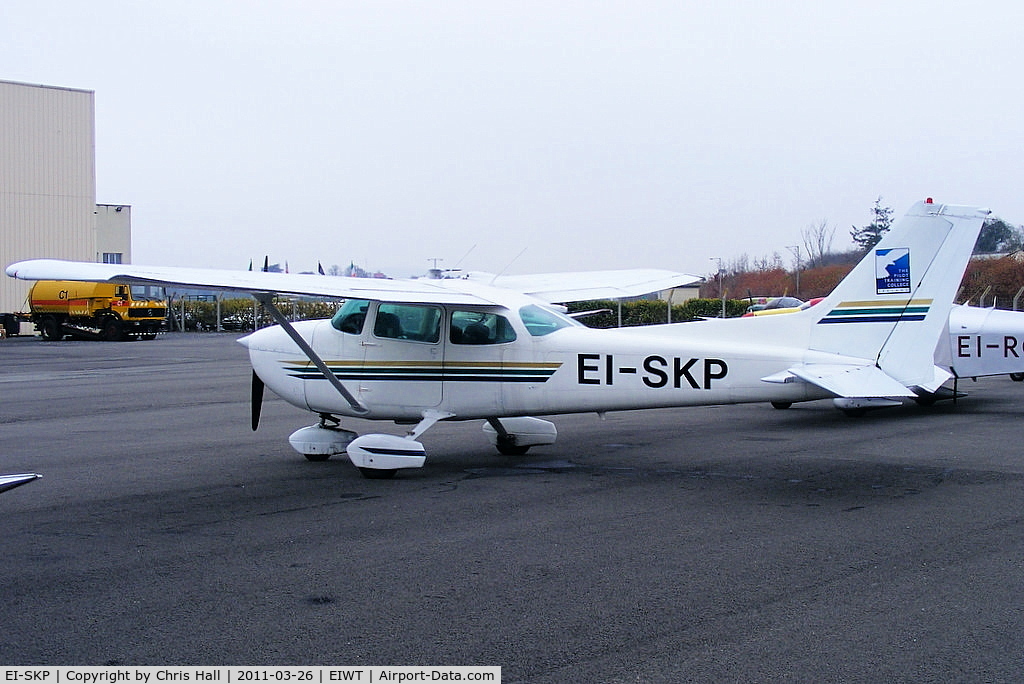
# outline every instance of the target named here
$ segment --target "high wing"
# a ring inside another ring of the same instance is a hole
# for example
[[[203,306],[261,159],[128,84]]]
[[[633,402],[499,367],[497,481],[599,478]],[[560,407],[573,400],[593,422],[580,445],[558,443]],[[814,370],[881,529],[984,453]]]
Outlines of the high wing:
[[[356,298],[416,303],[471,304],[492,304],[491,300],[469,293],[438,285],[447,281],[427,280],[395,280],[324,276],[308,274],[286,274],[257,271],[240,271],[175,267],[119,265],[40,259],[14,263],[6,268],[7,276],[26,280],[73,280],[78,281],[144,283],[268,294],[286,294],[346,298]]]
[[[161,284],[265,294],[284,294],[379,300],[392,302],[467,305],[488,305],[497,303],[488,291],[492,288],[511,290],[549,302],[565,302],[639,295],[694,283],[701,279],[697,276],[661,270],[642,269],[519,276],[494,276],[444,280],[422,279],[376,279],[192,268],[103,264],[44,259],[13,263],[5,269],[8,276],[26,280],[65,280]]]
[[[521,292],[549,302],[569,302],[614,299],[639,296],[694,284],[704,280],[699,276],[654,269],[630,269],[602,271],[553,273],[529,275],[498,276],[472,272],[468,276],[470,280],[485,282],[494,286]]]

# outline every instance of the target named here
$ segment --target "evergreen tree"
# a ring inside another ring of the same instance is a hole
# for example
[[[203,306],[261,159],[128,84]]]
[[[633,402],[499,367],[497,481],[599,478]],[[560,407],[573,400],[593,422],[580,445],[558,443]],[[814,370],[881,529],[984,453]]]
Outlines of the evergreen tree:
[[[891,227],[893,209],[882,205],[882,199],[880,195],[876,200],[872,210],[873,222],[861,228],[854,226],[851,232],[851,237],[861,250],[865,252],[874,247]]]
[[[981,254],[1002,253],[1020,249],[1024,240],[1020,229],[997,218],[991,218],[986,220],[981,230],[974,249],[974,253]]]

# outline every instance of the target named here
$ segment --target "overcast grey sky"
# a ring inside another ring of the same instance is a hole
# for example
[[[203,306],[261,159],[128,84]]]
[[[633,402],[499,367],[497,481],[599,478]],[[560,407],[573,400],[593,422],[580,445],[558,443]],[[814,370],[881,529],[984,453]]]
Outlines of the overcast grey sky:
[[[424,272],[430,258],[443,258],[442,266],[519,273],[645,266],[708,274],[712,258],[761,257],[800,243],[800,230],[824,219],[837,228],[834,249],[850,248],[849,229],[870,222],[870,208],[879,194],[898,216],[920,198],[987,206],[1014,225],[1024,222],[1022,85],[1024,4],[1016,1],[700,2],[312,1],[177,0],[170,2],[7,0],[0,16],[0,79],[95,90],[98,202],[132,204],[136,263],[244,268],[267,255],[295,271],[350,262],[398,276]]]

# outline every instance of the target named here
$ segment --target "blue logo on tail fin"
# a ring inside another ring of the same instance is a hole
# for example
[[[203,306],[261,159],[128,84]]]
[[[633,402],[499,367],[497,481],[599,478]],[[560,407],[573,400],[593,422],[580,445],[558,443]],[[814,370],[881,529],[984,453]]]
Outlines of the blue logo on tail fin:
[[[894,248],[875,251],[876,294],[890,294],[911,293],[910,260],[910,250],[906,248]]]

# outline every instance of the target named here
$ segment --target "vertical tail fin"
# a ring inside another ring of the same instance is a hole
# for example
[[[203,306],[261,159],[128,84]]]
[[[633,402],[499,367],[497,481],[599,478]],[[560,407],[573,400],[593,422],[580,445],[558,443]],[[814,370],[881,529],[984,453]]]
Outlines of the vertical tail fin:
[[[990,211],[964,206],[934,204],[929,200],[915,204],[849,274],[826,299],[808,311],[813,312],[809,349],[862,358],[875,358],[878,369],[907,387],[933,388],[945,380],[936,376],[932,353],[947,322],[952,303],[981,227]]]

